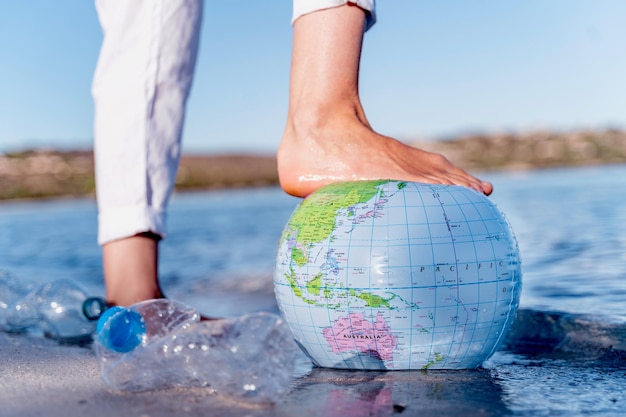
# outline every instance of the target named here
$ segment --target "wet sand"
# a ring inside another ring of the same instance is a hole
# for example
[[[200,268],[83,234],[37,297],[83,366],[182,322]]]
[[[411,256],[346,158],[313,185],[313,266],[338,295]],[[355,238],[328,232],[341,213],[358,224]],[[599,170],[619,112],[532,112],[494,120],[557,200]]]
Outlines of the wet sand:
[[[154,417],[177,416],[262,417],[278,416],[293,417],[429,416],[445,417],[472,416],[501,416],[511,414],[503,399],[501,385],[495,372],[489,370],[408,372],[348,371],[314,368],[303,354],[298,360],[291,391],[276,404],[266,405],[253,404],[220,396],[209,388],[175,389],[136,393],[121,393],[112,391],[101,379],[96,356],[92,346],[63,345],[41,336],[17,335],[0,332],[0,417],[75,417]],[[258,291],[238,291],[229,284],[213,286],[213,291],[197,300],[186,298],[191,304],[210,305],[213,312],[230,318],[250,311],[262,310],[278,312],[270,285],[261,285]]]
[[[279,403],[271,405],[254,405],[221,397],[209,389],[176,389],[138,393],[114,393],[101,381],[95,354],[90,346],[85,347],[61,345],[54,341],[38,337],[0,333],[0,416],[41,416],[88,417],[131,416],[151,417],[166,416],[322,416],[326,417],[373,416],[456,416],[460,415],[487,416],[505,415],[510,413],[501,398],[501,390],[490,371],[432,372],[353,372],[324,369],[313,369],[307,374],[294,379],[292,391]]]

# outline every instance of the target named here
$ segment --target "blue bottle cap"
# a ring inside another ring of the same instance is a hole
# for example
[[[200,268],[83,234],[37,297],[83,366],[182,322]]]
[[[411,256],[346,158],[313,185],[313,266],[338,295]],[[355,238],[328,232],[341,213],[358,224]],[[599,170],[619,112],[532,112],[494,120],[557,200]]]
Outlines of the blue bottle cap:
[[[99,340],[105,348],[121,353],[125,353],[131,351],[141,344],[143,337],[146,333],[145,321],[141,315],[135,311],[124,307],[115,306],[108,309],[104,312],[98,321],[96,332]]]

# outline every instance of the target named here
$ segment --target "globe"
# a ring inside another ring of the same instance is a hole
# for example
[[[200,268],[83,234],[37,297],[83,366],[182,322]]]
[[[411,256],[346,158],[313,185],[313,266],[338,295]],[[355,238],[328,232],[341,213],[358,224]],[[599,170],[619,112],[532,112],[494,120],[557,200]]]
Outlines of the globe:
[[[502,213],[489,198],[464,187],[388,180],[335,183],[319,189],[298,204],[284,228],[278,245],[274,274],[274,289],[279,307],[298,344],[317,366],[345,369],[374,370],[463,369],[479,367],[501,345],[518,309],[521,286],[521,265],[517,242],[509,224]]]

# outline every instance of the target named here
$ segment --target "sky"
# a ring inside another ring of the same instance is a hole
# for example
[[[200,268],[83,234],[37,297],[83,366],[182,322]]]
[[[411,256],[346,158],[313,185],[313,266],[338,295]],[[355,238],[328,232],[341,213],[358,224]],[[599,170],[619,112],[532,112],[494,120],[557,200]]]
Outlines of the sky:
[[[361,68],[360,91],[367,117],[377,131],[403,140],[444,138],[466,133],[512,131],[517,132],[541,129],[570,130],[589,128],[626,127],[626,2],[622,0],[490,0],[476,1],[378,0],[378,22],[365,36]],[[253,0],[225,1],[205,0],[200,50],[183,135],[184,150],[188,153],[273,153],[279,144],[287,113],[291,38],[291,2],[287,0]],[[103,35],[92,0],[0,0],[0,153],[37,146],[86,149],[92,146],[93,105],[90,88]]]

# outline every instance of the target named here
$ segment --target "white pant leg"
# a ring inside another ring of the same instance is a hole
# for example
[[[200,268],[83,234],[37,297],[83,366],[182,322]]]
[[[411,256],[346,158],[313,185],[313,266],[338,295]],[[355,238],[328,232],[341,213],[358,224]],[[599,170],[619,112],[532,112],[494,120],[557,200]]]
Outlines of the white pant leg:
[[[351,2],[367,12],[367,18],[365,30],[366,31],[373,26],[376,21],[375,4],[375,0],[293,0],[293,12],[292,23],[303,15],[316,11],[330,8],[344,5]]]
[[[173,188],[180,155],[180,144],[186,101],[191,85],[198,47],[202,10],[202,0],[96,0],[96,6],[104,36],[92,87],[95,106],[94,142],[99,218],[98,240],[100,244],[148,231],[165,235],[165,209]]]

